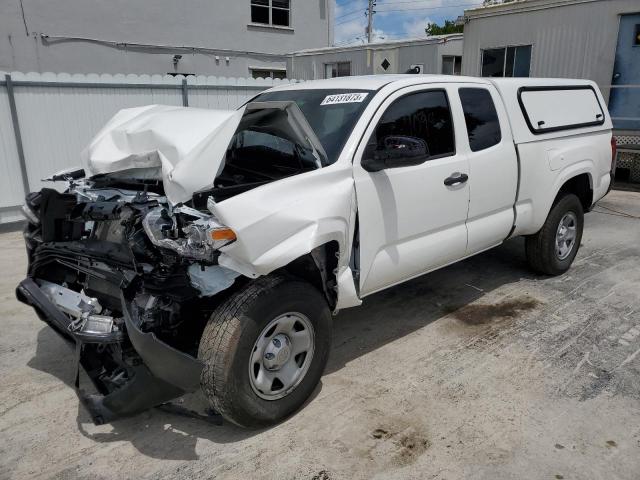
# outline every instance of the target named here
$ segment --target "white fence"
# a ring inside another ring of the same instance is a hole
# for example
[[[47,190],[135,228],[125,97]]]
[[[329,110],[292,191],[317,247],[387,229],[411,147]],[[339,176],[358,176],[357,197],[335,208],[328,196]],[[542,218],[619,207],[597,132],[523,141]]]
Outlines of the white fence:
[[[218,109],[235,109],[257,93],[273,86],[291,82],[286,80],[258,79],[241,79],[217,77],[185,77],[137,75],[85,75],[22,73],[0,73],[0,220],[0,224],[22,220],[20,209],[26,192],[41,189],[45,184],[40,180],[61,169],[79,165],[79,154],[106,121],[120,109],[150,104],[187,105],[195,107]]]

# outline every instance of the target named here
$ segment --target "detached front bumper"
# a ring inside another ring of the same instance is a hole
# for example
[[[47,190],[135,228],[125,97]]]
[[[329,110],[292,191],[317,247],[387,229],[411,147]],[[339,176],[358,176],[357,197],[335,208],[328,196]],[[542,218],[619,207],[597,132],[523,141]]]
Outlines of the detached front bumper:
[[[76,375],[76,387],[80,399],[89,410],[95,423],[100,424],[108,422],[116,418],[135,414],[198,389],[203,365],[199,360],[172,347],[157,338],[155,334],[142,331],[138,326],[140,322],[136,314],[122,295],[122,309],[126,330],[99,335],[90,335],[69,329],[71,321],[43,292],[34,279],[26,278],[17,286],[16,295],[18,300],[34,308],[39,316],[66,340],[76,344],[76,359],[78,370],[81,365],[100,393],[99,395],[85,395],[79,387],[79,375]],[[107,346],[113,347],[110,351],[119,352],[132,347],[137,354],[135,359],[129,358],[126,365],[127,379],[116,388],[107,388],[98,379],[101,372],[100,358],[95,352],[100,351],[103,356]]]

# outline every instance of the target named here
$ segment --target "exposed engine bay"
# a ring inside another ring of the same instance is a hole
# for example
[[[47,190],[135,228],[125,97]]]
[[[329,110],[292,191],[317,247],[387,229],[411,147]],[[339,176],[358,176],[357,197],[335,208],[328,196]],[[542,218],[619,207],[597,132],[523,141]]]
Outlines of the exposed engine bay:
[[[29,221],[25,234],[29,263],[28,278],[18,288],[18,297],[29,304],[61,334],[79,344],[78,359],[103,397],[86,397],[85,401],[98,423],[139,408],[143,405],[122,404],[109,397],[111,393],[145,379],[140,391],[154,393],[150,404],[158,404],[158,398],[169,399],[198,387],[200,369],[196,358],[199,335],[207,320],[207,314],[222,298],[213,296],[232,285],[240,274],[216,264],[217,249],[235,240],[234,232],[218,223],[213,215],[183,205],[172,208],[160,193],[126,190],[117,187],[94,189],[91,181],[74,180],[65,194],[47,188],[28,196],[25,211]],[[166,355],[157,356],[153,352],[145,358],[146,349],[161,349],[187,369],[172,367]],[[163,366],[153,369],[156,362],[165,362]],[[157,379],[148,376],[147,367]],[[59,311],[52,314],[51,305]]]

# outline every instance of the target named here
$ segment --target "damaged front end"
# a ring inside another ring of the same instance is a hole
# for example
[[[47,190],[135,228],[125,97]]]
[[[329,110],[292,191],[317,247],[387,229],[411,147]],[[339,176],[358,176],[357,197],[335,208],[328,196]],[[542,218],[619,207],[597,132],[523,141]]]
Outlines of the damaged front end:
[[[40,317],[75,346],[77,365],[85,369],[99,395],[83,395],[79,389],[79,374],[75,379],[81,398],[98,424],[139,412],[200,388],[203,365],[197,357],[201,336],[212,312],[255,278],[277,272],[300,278],[321,291],[331,309],[359,304],[349,264],[347,248],[354,203],[353,180],[349,164],[331,168],[366,103],[362,93],[356,103],[326,103],[339,91],[298,91],[294,102],[286,91],[265,93],[236,112],[160,106],[122,110],[99,132],[82,154],[82,168],[54,174],[49,180],[68,182],[64,194],[49,188],[27,195],[24,214],[28,222],[24,234],[28,256],[28,277],[17,286],[17,299],[33,307]]]
[[[104,423],[118,417],[134,414],[199,388],[202,364],[197,358],[198,342],[210,311],[225,297],[217,294],[233,285],[239,274],[217,264],[218,249],[236,240],[233,231],[217,222],[212,214],[181,205],[172,207],[163,195],[161,183],[142,180],[124,185],[118,180],[104,178],[87,180],[73,180],[65,193],[44,189],[27,197],[25,215],[28,221],[24,234],[28,256],[28,277],[18,285],[16,293],[19,300],[33,307],[39,316],[75,347],[77,365],[83,367],[99,394],[87,396],[79,390],[80,396],[96,423]],[[79,389],[79,374],[75,383]]]

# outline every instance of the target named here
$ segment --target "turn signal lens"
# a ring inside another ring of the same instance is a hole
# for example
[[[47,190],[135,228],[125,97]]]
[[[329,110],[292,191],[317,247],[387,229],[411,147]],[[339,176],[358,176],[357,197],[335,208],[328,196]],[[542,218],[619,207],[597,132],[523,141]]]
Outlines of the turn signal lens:
[[[214,242],[221,241],[231,242],[236,240],[236,235],[234,231],[229,228],[217,228],[210,231],[210,237]]]

